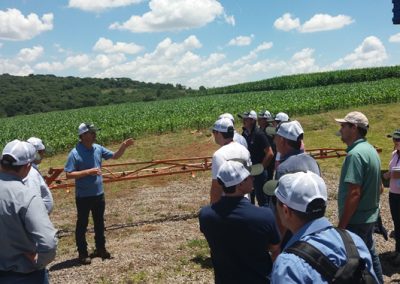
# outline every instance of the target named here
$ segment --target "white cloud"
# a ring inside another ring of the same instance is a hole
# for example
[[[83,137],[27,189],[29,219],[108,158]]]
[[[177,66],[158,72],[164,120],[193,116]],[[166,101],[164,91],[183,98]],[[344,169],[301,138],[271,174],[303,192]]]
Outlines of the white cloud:
[[[252,40],[254,37],[253,33],[251,36],[239,36],[235,38],[230,40],[228,44],[230,46],[247,46],[251,44]]]
[[[116,42],[114,45],[111,40],[101,37],[96,43],[93,48],[94,51],[98,51],[108,53],[119,53],[134,54],[138,53],[143,50],[143,47],[133,43]]]
[[[225,15],[223,6],[218,1],[214,0],[150,0],[149,5],[150,11],[141,16],[137,16],[135,15],[125,22],[121,24],[117,22],[110,25],[110,29],[128,30],[132,32],[149,32],[176,31],[201,27],[215,20],[217,17]],[[231,24],[234,19],[228,17],[227,21]]]
[[[35,70],[39,70],[41,71],[54,73],[62,71],[71,68],[77,69],[81,71],[82,71],[86,70],[87,66],[90,62],[90,59],[88,55],[84,54],[80,54],[78,55],[69,56],[62,62],[58,61],[52,62],[42,62],[38,63],[34,66]]]
[[[193,52],[202,46],[198,39],[194,36],[190,36],[181,42],[173,42],[169,37],[159,43],[153,52],[144,54],[131,61],[120,64],[115,64],[101,72],[96,73],[96,77],[130,77],[136,80],[140,80],[156,82],[173,83],[187,83],[194,74],[205,72],[210,68],[217,65],[220,61],[224,59],[225,55],[218,53],[214,53],[207,56],[200,56]]]
[[[390,35],[389,42],[395,43],[399,43],[400,41],[400,33],[396,33],[398,34],[395,34],[391,36]]]
[[[20,50],[17,56],[17,59],[22,62],[31,62],[36,61],[39,57],[43,55],[44,50],[42,46],[35,46],[32,48],[24,48]]]
[[[258,46],[255,50],[255,52],[259,52],[262,51],[267,50],[273,47],[273,43],[271,42],[264,42]]]
[[[354,21],[350,16],[342,15],[332,16],[328,14],[317,14],[308,20],[302,25],[299,18],[295,18],[289,13],[285,13],[282,17],[278,18],[274,23],[274,27],[279,30],[288,31],[295,29],[302,33],[307,33],[325,31],[341,29],[345,26],[352,24]]]
[[[5,11],[0,11],[0,39],[18,41],[31,39],[36,36],[45,31],[52,30],[53,28],[53,13],[44,14],[40,19],[36,14],[32,13],[25,17],[18,9],[8,9]]]
[[[69,0],[69,2],[68,6],[71,8],[75,8],[90,12],[100,12],[109,9],[113,8],[126,6],[139,3],[143,0]]]
[[[286,13],[281,17],[274,21],[274,27],[279,30],[288,31],[295,29],[298,29],[300,26],[300,20],[297,18],[293,18],[291,14],[290,13]]]
[[[21,63],[12,59],[4,59],[0,58],[0,74],[6,73],[17,76],[25,76],[33,73],[34,72],[31,67],[27,64],[22,64],[21,66]]]
[[[370,36],[365,38],[361,44],[351,53],[340,59],[332,64],[332,68],[336,69],[339,68],[357,68],[377,66],[382,65],[384,61],[388,58],[385,48],[381,41],[376,36]]]
[[[351,17],[344,15],[333,16],[326,14],[316,14],[309,20],[304,23],[301,27],[300,32],[307,33],[323,31],[335,30],[343,28],[343,27],[354,23],[354,21]]]
[[[224,14],[224,18],[227,24],[228,23],[230,25],[235,26],[235,19],[233,15],[227,15],[225,12]]]

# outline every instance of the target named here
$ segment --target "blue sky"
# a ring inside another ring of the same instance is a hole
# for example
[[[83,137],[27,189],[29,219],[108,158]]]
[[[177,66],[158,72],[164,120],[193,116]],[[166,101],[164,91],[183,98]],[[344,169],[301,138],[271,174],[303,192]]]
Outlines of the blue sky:
[[[191,88],[221,86],[291,74],[376,66],[400,65],[400,25],[392,25],[392,0],[222,0],[39,0],[0,0],[0,72],[16,75],[41,74],[54,74],[58,76],[100,77],[127,77],[139,81],[181,84]]]

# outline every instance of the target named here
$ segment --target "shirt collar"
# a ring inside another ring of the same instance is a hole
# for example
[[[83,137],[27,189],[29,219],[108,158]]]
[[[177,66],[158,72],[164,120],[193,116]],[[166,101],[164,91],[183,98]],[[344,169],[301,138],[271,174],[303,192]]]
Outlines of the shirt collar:
[[[294,234],[285,247],[285,248],[289,247],[295,242],[301,239],[305,236],[310,235],[323,230],[325,229],[333,226],[326,217],[322,217],[317,219],[316,219],[309,222],[304,225],[299,231]]]
[[[361,138],[357,140],[353,142],[354,143],[347,147],[349,148],[346,149],[346,153],[347,152],[351,151],[354,147],[360,143],[365,142],[366,140],[365,138]]]
[[[305,152],[301,150],[299,150],[293,149],[293,150],[289,152],[289,153],[282,157],[281,162],[284,160],[288,159],[289,157],[303,153]]]

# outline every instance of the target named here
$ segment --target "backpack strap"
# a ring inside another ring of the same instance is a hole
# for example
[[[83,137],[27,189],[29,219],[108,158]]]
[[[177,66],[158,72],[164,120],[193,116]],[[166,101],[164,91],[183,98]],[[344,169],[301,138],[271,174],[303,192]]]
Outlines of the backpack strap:
[[[338,269],[322,252],[312,245],[307,242],[303,241],[297,241],[292,245],[284,250],[285,252],[292,253],[298,256],[303,259],[313,267],[316,271],[320,273],[322,277],[330,283],[334,277]]]
[[[360,257],[358,250],[353,240],[350,235],[346,230],[338,228],[335,227],[336,231],[338,232],[341,237],[344,244],[347,256],[347,260],[353,259],[357,259],[357,261]]]

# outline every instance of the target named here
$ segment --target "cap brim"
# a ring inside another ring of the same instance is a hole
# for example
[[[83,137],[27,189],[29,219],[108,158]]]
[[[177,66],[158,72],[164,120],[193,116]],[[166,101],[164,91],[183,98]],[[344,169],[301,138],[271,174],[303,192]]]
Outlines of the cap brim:
[[[341,123],[345,123],[348,122],[344,119],[335,119],[336,122]]]
[[[262,164],[260,162],[259,164],[255,164],[251,166],[251,170],[250,173],[252,176],[256,176],[261,174],[264,170],[264,168]]]
[[[278,184],[278,180],[271,180],[267,182],[266,182],[263,187],[263,192],[268,196],[274,196],[275,194],[275,189],[276,189]]]

